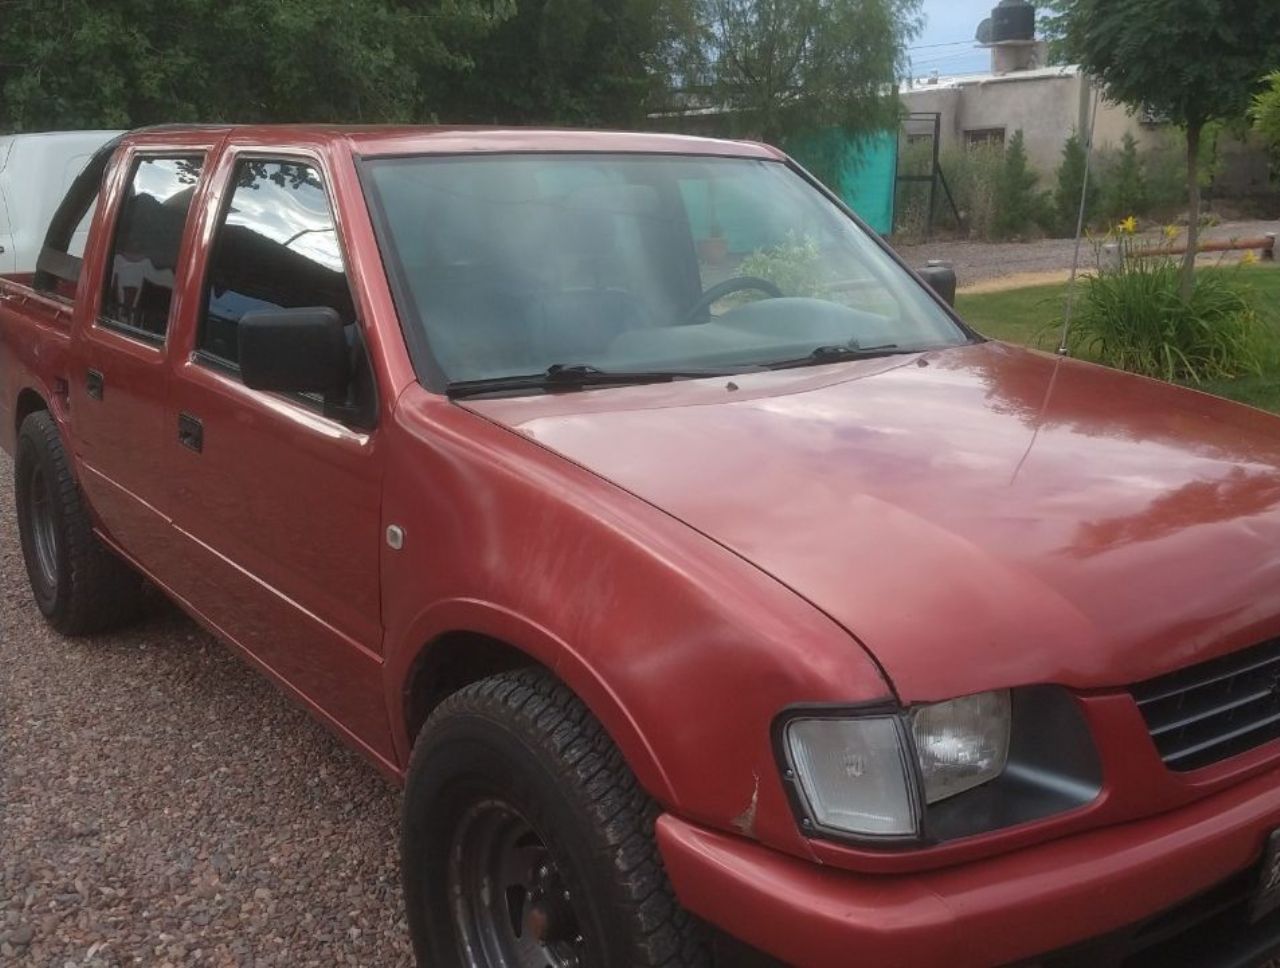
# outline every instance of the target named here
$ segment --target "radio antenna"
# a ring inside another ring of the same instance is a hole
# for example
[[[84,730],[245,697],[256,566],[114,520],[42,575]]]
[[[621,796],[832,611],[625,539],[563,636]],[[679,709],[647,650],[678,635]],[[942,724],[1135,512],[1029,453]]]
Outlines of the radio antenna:
[[[1100,88],[1095,86],[1085,146],[1085,161],[1074,243],[1073,257],[1067,292],[1061,336],[1058,352],[1059,356],[1069,356],[1070,352],[1068,343],[1074,305],[1076,286],[1091,170],[1093,140],[1099,102]],[[1081,73],[1082,82],[1089,81],[1088,75]]]

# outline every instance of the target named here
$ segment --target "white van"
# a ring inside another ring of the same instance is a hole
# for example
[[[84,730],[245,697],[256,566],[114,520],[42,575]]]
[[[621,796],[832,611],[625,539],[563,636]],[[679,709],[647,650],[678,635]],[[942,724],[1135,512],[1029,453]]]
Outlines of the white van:
[[[20,134],[0,136],[0,275],[34,272],[37,256],[54,212],[74,179],[99,147],[122,132],[102,130]],[[88,223],[87,217],[73,238],[72,253],[82,252]]]

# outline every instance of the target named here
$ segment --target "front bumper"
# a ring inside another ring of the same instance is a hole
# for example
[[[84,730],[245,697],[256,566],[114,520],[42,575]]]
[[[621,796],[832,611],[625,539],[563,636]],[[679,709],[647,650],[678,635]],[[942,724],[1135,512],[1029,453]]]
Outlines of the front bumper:
[[[676,893],[687,908],[734,937],[797,968],[830,968],[849,963],[852,951],[867,966],[989,966],[1031,959],[1134,926],[1238,876],[1258,861],[1269,832],[1280,825],[1280,773],[1272,772],[1177,810],[1060,839],[993,858],[911,875],[868,875],[816,865],[733,836],[694,826],[666,813],[656,824],[659,845]]]

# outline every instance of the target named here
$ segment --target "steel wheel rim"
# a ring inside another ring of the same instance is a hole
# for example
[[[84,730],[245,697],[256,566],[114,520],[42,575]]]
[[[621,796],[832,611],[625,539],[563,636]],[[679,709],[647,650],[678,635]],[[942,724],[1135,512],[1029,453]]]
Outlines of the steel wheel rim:
[[[538,832],[513,807],[499,800],[485,800],[470,806],[458,823],[450,847],[448,870],[448,895],[463,960],[470,968],[584,968],[584,941],[571,897],[559,868]]]
[[[37,466],[32,470],[28,482],[28,522],[35,562],[41,577],[49,588],[55,588],[57,583],[57,538],[52,509],[52,499],[43,470]]]

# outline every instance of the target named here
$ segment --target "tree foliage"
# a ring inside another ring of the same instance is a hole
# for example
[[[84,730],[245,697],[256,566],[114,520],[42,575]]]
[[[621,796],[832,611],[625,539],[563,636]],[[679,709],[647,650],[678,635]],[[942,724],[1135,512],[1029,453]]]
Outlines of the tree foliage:
[[[834,128],[852,135],[896,125],[899,103],[893,87],[908,41],[920,28],[920,0],[0,0],[0,130],[137,126],[170,121],[438,121],[643,127],[656,112],[691,105],[726,109],[720,129],[782,143]],[[848,139],[836,139],[830,153],[847,151]]]
[[[1037,6],[1037,32],[1047,43],[1047,64],[1060,65],[1069,63],[1071,55],[1067,41],[1067,32],[1069,28],[1069,19],[1068,12],[1073,0],[1042,0]]]
[[[1081,196],[1085,193],[1084,212],[1084,224],[1088,225],[1097,209],[1098,197],[1096,173],[1091,177],[1087,193],[1085,191],[1085,179],[1087,160],[1085,147],[1078,134],[1073,131],[1064,144],[1061,162],[1056,174],[1057,183],[1053,193],[1053,204],[1056,227],[1059,233],[1065,236],[1074,234],[1080,217]]]
[[[1191,294],[1199,213],[1199,187],[1197,179],[1201,131],[1214,119],[1242,117],[1263,75],[1280,63],[1280,3],[1255,0],[1063,0],[1061,29],[1067,54],[1100,81],[1108,98],[1135,108],[1153,110],[1185,128],[1187,134],[1189,215],[1188,253],[1183,265],[1184,296]]]
[[[1036,191],[1037,176],[1030,166],[1026,151],[1023,131],[1019,128],[1011,138],[1005,150],[998,182],[998,190],[993,227],[997,238],[1012,238],[1024,235],[1044,215],[1044,201]]]
[[[439,79],[469,66],[469,52],[506,11],[504,3],[487,0],[449,0],[428,4],[404,0],[6,0],[0,11],[0,126],[21,129],[139,125],[166,121],[407,120],[426,117],[443,105],[434,99]]]
[[[1148,211],[1149,205],[1147,186],[1142,161],[1138,154],[1136,142],[1131,133],[1125,133],[1122,146],[1113,164],[1106,173],[1101,193],[1101,212],[1108,220],[1115,221],[1129,216],[1144,215]]]
[[[1066,49],[1087,71],[1100,79],[1108,96],[1115,101],[1148,108],[1184,126],[1201,126],[1216,118],[1241,118],[1263,75],[1280,63],[1280,5],[1252,0],[1070,0],[1066,10]]]
[[[1255,96],[1250,111],[1250,117],[1255,128],[1270,144],[1276,151],[1280,153],[1280,69],[1268,75],[1266,79],[1267,86]]]
[[[450,119],[489,123],[547,123],[593,125],[640,125],[651,110],[664,106],[671,81],[696,31],[693,0],[517,0],[515,14],[494,29],[475,53],[473,70],[454,74],[444,88]]]
[[[825,128],[837,128],[854,135],[896,126],[901,105],[892,87],[905,62],[905,45],[920,31],[920,0],[701,0],[702,55],[699,59],[706,85],[717,103],[730,112],[737,133],[776,143]]]

